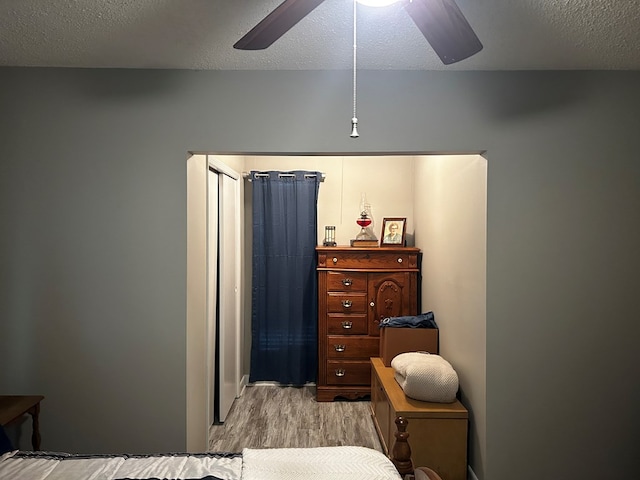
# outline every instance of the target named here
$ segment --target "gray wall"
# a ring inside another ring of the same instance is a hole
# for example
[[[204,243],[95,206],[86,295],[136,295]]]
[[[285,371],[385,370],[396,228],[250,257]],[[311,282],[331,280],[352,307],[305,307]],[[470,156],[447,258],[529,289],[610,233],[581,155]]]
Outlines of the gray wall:
[[[44,449],[80,451],[165,451],[185,448],[186,151],[290,153],[301,152],[456,152],[488,150],[487,286],[487,480],[548,478],[550,470],[557,479],[628,478],[635,460],[640,394],[637,389],[636,344],[640,332],[638,300],[640,175],[640,72],[360,72],[358,97],[359,139],[350,139],[351,95],[349,72],[234,72],[0,69],[0,322],[0,392],[44,394],[42,425]]]

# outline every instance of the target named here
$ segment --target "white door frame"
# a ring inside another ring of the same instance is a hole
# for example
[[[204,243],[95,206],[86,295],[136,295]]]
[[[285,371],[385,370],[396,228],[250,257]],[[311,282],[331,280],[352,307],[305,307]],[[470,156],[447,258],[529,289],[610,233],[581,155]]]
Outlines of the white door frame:
[[[209,169],[208,173],[207,194],[208,210],[207,219],[207,256],[206,260],[207,266],[207,340],[207,389],[208,393],[207,410],[207,425],[212,425],[215,418],[215,393],[217,388],[215,375],[216,367],[216,349],[217,333],[216,328],[218,307],[220,300],[217,295],[218,291],[218,272],[219,268],[218,259],[219,240],[218,229],[219,223],[217,218],[220,204],[219,199],[220,172]]]
[[[219,171],[238,181],[237,195],[238,217],[235,222],[237,243],[236,262],[235,266],[237,283],[235,294],[237,321],[236,377],[238,381],[238,394],[240,389],[243,329],[241,269],[243,239],[242,234],[242,203],[243,187],[242,176],[212,155],[194,154],[187,159],[187,265],[186,380],[186,451],[191,452],[202,452],[208,450],[208,437],[209,433],[208,414],[210,377],[208,364],[209,352],[207,325],[207,303],[208,269],[207,260],[208,238],[208,183],[209,167]]]

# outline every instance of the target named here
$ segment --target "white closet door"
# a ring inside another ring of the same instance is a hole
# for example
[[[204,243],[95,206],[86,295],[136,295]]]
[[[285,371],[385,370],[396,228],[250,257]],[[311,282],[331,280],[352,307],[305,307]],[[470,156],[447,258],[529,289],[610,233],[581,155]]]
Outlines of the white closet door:
[[[215,418],[215,396],[217,387],[216,376],[216,339],[218,292],[218,224],[219,196],[219,176],[225,176],[209,169],[208,180],[208,206],[207,261],[207,360],[208,395],[207,416],[207,426],[213,425]]]
[[[239,317],[237,297],[238,293],[238,282],[236,265],[237,259],[237,247],[239,240],[237,236],[237,225],[239,220],[238,190],[238,180],[220,173],[221,184],[219,227],[220,231],[219,262],[220,274],[219,323],[219,389],[220,399],[219,420],[223,423],[238,393],[239,369]]]

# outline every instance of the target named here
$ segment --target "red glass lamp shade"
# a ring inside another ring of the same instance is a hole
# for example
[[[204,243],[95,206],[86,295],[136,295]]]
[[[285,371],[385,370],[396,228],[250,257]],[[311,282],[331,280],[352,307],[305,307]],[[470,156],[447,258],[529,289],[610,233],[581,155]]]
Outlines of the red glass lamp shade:
[[[369,218],[368,218],[365,212],[363,212],[360,218],[358,218],[356,222],[360,227],[365,228],[369,226],[372,222],[373,221]]]

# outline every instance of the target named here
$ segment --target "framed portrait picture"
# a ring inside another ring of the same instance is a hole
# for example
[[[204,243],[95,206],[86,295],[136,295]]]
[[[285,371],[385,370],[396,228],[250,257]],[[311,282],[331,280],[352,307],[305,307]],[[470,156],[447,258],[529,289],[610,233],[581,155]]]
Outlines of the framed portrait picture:
[[[384,218],[382,223],[381,246],[404,246],[405,240],[406,218]]]

